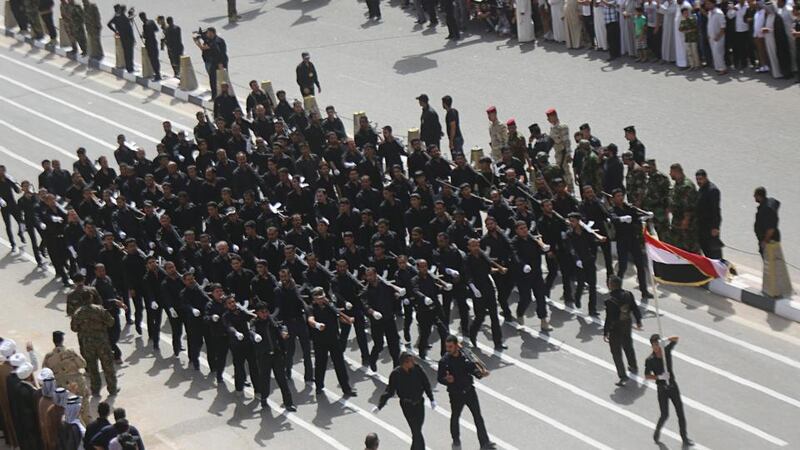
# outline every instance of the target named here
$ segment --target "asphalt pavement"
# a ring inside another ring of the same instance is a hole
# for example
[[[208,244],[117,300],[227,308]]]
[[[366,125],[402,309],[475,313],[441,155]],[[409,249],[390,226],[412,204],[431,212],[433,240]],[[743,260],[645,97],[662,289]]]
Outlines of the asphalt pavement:
[[[233,396],[230,376],[225,387],[215,387],[204,366],[199,374],[189,369],[185,355],[153,354],[145,340],[126,328],[122,345],[124,363],[120,369],[121,393],[112,402],[127,409],[132,422],[143,432],[148,448],[238,447],[359,448],[367,431],[377,431],[385,448],[406,448],[411,437],[395,399],[377,415],[369,412],[383,389],[392,364],[386,353],[375,375],[360,367],[358,352],[352,347],[347,353],[350,374],[360,396],[343,401],[332,370],[327,373],[327,393],[319,398],[297,373],[292,381],[299,412],[285,414],[276,391],[269,409],[262,411],[249,392],[243,400]],[[489,431],[501,448],[636,449],[655,447],[650,436],[659,413],[653,384],[637,381],[619,389],[603,332],[585,313],[564,309],[557,289],[553,290],[553,333],[540,335],[534,316],[529,316],[527,328],[502,327],[509,349],[501,354],[492,351],[489,337],[481,334],[476,352],[492,370],[491,376],[479,383],[479,395]],[[675,354],[675,371],[683,393],[690,433],[700,448],[792,448],[800,446],[800,430],[794,424],[800,403],[795,381],[800,370],[800,325],[695,288],[674,288],[660,292],[663,333],[682,337]],[[77,146],[87,147],[90,157],[110,156],[118,132],[151,151],[161,134],[160,121],[170,119],[178,126],[192,127],[194,107],[98,72],[88,72],[71,62],[2,38],[0,49],[1,159],[16,180],[36,178],[40,159],[57,157],[70,166]],[[336,80],[335,64],[347,64],[346,57],[330,60],[332,53],[311,50],[323,77],[323,103],[335,103],[342,112],[360,109],[354,95],[375,100],[375,119],[402,128],[415,113],[413,95],[426,90],[433,98],[440,94],[423,86],[454,84],[451,91],[462,111],[469,143],[486,140],[482,113],[488,98],[495,98],[502,115],[514,113],[513,102],[530,117],[542,118],[545,105],[555,104],[572,124],[593,117],[598,136],[621,136],[621,127],[634,117],[622,111],[604,113],[595,99],[580,100],[587,90],[579,84],[559,95],[546,89],[522,106],[522,93],[496,82],[486,96],[466,96],[472,79],[451,67],[443,71],[408,73],[410,82],[391,84],[388,76],[380,93],[352,80],[352,85]],[[7,241],[0,239],[0,285],[7,293],[0,332],[21,342],[32,340],[41,356],[48,350],[51,330],[68,328],[63,291],[52,273],[36,269],[27,253],[9,254]],[[715,138],[731,143],[733,137],[709,127],[703,115],[689,116],[664,107],[651,111],[649,124],[634,120],[644,141],[657,157],[668,153],[707,162],[725,195],[726,226],[748,229],[751,205],[744,194],[738,215],[731,215],[736,186],[748,192],[755,182],[723,184],[722,177],[753,179],[749,173],[761,163],[750,159],[746,165],[727,157],[712,165],[714,150],[698,152],[679,145],[661,147],[654,142],[692,142],[707,133],[700,145],[709,146]],[[659,82],[676,89],[653,97],[672,104],[684,83],[691,83],[694,112],[706,100],[717,103],[722,118],[729,83],[645,74],[624,66],[611,78],[598,71],[598,87],[591,87],[601,100],[609,96],[609,83],[649,79],[614,92],[660,92]],[[730,98],[750,105],[765,102],[746,122],[752,126],[768,122],[771,113],[792,111],[791,93],[754,81],[743,81],[737,88],[755,95]],[[451,448],[448,427],[449,406],[445,389],[435,384],[438,411],[427,410],[424,432],[429,449]],[[595,61],[537,48],[529,58],[556,58],[566,69],[558,81],[583,77]],[[772,164],[764,183],[791,172],[790,135],[776,128],[769,147],[785,152],[783,164]],[[327,14],[351,13],[364,4],[330,5],[304,12],[303,17],[317,17],[321,32],[335,28]],[[635,345],[640,366],[648,353],[647,336],[659,328],[652,309],[645,317],[645,331],[636,333]],[[286,51],[282,63],[260,62],[283,70],[271,79],[279,86],[290,86],[295,52]],[[478,448],[470,413],[464,412],[462,430],[463,448]],[[663,448],[681,448],[673,412],[663,435]],[[290,24],[283,15],[297,16],[299,9],[277,7],[258,19]],[[368,54],[376,63],[363,67],[364,79],[387,69],[379,61],[391,56],[377,51]],[[414,36],[393,41],[406,45],[400,54],[440,38]],[[443,63],[471,66],[454,55],[467,49],[436,53]],[[736,128],[741,142],[765,140],[764,127],[754,134],[743,133],[740,121]],[[278,48],[306,44],[292,36],[266,45]],[[368,42],[328,47],[358,53],[357,46],[380,45]],[[619,103],[638,112],[645,104],[626,97]],[[526,55],[514,47],[494,50],[516,59]],[[257,25],[255,19],[225,32],[238,33]],[[754,156],[743,143],[725,151]],[[545,65],[528,75],[533,79],[554,68]],[[503,78],[500,73],[484,70],[482,78]],[[785,197],[797,186],[784,180],[783,185]],[[401,13],[388,8],[384,12],[385,21]],[[430,83],[445,72],[460,75]],[[421,363],[433,380],[432,362]],[[358,16],[337,26],[363,22]],[[311,21],[305,18],[294,26],[306,28]],[[579,61],[584,72],[568,69]],[[630,271],[625,287],[634,286]],[[71,332],[67,344],[77,345]],[[383,25],[359,32],[380,31]],[[715,128],[729,122],[716,120]]]

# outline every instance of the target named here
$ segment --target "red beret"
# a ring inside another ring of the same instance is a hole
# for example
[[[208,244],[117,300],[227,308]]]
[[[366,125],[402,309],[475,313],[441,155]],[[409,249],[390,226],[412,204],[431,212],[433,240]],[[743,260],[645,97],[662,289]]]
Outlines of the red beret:
[[[507,120],[506,125],[509,126],[516,126],[516,123],[514,118],[511,118]]]
[[[545,113],[549,116],[550,115],[557,114],[557,112],[555,108],[548,108]]]
[[[488,113],[495,112],[497,111],[495,106],[491,105],[493,106],[489,106],[486,111]]]

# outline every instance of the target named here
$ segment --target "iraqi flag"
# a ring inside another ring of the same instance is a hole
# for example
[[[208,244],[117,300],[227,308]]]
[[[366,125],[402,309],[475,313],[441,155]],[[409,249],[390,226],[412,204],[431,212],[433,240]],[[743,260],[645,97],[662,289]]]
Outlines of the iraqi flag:
[[[663,284],[694,286],[703,285],[716,278],[723,277],[727,274],[728,268],[727,264],[720,260],[713,259],[681,249],[672,245],[662,242],[645,231],[645,244],[647,253],[652,266],[653,273],[657,281]]]

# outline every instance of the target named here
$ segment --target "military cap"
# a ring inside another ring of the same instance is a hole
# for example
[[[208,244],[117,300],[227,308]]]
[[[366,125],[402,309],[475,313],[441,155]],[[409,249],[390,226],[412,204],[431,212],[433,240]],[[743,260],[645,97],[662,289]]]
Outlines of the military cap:
[[[579,126],[579,130],[590,129],[590,125],[588,123],[584,123]]]
[[[541,130],[539,125],[537,124],[539,123],[533,123],[529,127],[528,126],[529,132],[533,133],[540,132]]]
[[[324,295],[324,291],[322,287],[314,287],[311,291],[311,295],[315,297],[322,296]]]
[[[553,115],[558,113],[557,112],[555,108],[550,108],[545,111],[545,112],[547,116]]]
[[[268,305],[264,302],[260,301],[255,304],[254,309],[256,312],[260,311],[264,311],[268,310]]]
[[[625,132],[636,133],[635,127],[632,125],[625,127],[624,130]]]
[[[514,118],[511,118],[507,120],[506,125],[509,126],[516,126],[516,122]]]
[[[486,109],[486,113],[496,113],[497,111],[496,107],[493,104]]]
[[[427,94],[421,94],[415,99],[420,100],[426,102],[430,101],[429,100],[429,96],[428,98]]]
[[[576,218],[580,220],[582,217],[581,213],[577,212],[570,212],[567,217],[571,219],[572,218]]]

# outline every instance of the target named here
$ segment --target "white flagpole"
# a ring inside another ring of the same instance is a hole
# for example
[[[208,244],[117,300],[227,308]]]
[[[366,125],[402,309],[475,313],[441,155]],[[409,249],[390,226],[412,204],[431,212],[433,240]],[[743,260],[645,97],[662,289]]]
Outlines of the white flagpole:
[[[658,333],[661,339],[664,340],[665,336],[663,333],[659,303],[659,294],[657,286],[657,281],[655,277],[652,261],[647,251],[647,244],[645,239],[645,254],[647,258],[650,278],[653,287],[654,307],[655,305],[657,323]],[[665,353],[665,349],[662,347],[662,360],[665,372],[669,372],[668,371]],[[643,233],[648,233],[645,226],[643,223]],[[660,341],[658,345],[662,345]]]

